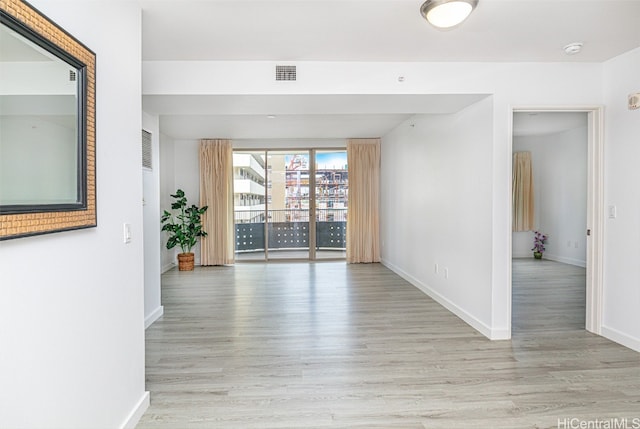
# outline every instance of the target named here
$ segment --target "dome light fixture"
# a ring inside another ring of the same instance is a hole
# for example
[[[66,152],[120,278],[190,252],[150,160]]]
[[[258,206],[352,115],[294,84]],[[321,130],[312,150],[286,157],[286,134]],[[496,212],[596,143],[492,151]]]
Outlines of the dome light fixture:
[[[429,23],[438,28],[442,29],[446,29],[454,27],[465,21],[478,4],[478,0],[427,0],[422,5],[420,10],[422,15]]]
[[[583,45],[583,43],[579,42],[575,42],[567,45],[563,47],[564,52],[568,55],[575,55],[581,52]]]

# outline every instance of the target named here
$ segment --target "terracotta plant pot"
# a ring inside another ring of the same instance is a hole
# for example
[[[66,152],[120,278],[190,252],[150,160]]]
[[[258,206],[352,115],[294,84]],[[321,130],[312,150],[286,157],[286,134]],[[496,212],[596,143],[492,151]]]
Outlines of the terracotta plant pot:
[[[542,255],[544,255],[540,252],[534,252],[533,254],[535,259],[542,259]]]
[[[194,270],[194,253],[181,253],[179,254],[178,255],[178,265],[179,271],[190,271]]]

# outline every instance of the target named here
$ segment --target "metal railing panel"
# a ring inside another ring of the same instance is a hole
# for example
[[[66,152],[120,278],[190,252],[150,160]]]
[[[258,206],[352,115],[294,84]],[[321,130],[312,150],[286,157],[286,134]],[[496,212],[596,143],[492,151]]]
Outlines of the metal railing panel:
[[[285,210],[268,210],[267,215],[268,221],[267,225],[268,249],[292,249],[309,248],[309,209],[287,209]],[[346,249],[346,215],[347,209],[330,209],[316,209],[316,249]],[[265,234],[264,211],[235,211],[236,252],[265,251]]]

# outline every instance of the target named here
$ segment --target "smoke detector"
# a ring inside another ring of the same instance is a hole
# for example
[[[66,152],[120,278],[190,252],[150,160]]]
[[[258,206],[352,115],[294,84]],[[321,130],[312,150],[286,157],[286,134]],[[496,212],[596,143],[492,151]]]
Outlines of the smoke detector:
[[[579,42],[575,42],[567,45],[563,47],[564,52],[568,55],[575,55],[581,52],[583,45],[583,43]]]

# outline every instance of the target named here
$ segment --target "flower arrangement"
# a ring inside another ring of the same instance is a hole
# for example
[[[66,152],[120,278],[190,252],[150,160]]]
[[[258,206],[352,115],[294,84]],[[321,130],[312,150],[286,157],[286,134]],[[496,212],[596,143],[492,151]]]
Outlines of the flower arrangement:
[[[534,251],[534,257],[535,255],[537,259],[538,257],[537,253],[541,256],[544,251],[545,251],[545,247],[544,245],[548,237],[547,235],[542,233],[538,231],[534,231],[534,247],[530,250]]]

